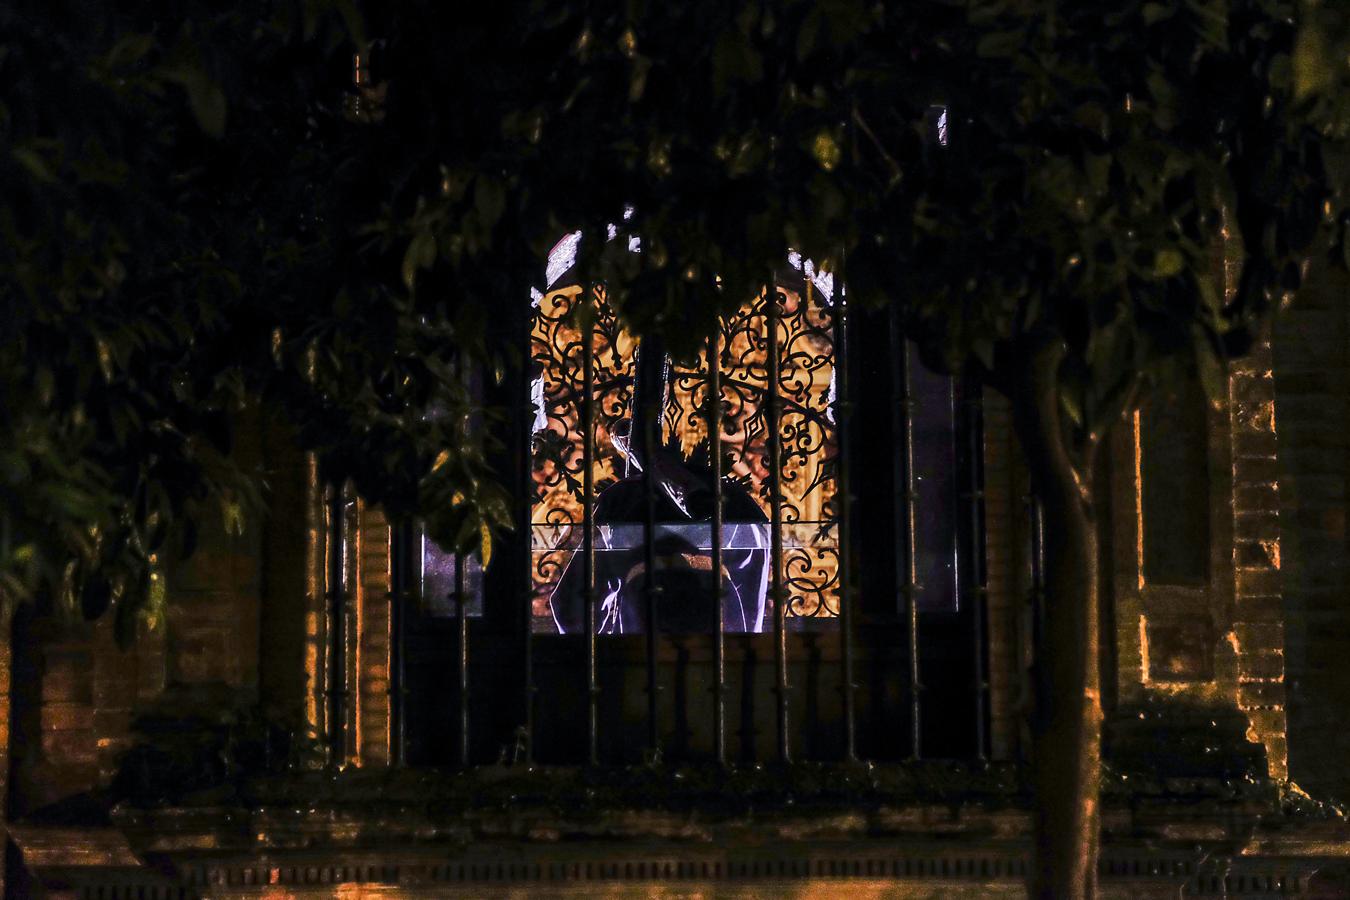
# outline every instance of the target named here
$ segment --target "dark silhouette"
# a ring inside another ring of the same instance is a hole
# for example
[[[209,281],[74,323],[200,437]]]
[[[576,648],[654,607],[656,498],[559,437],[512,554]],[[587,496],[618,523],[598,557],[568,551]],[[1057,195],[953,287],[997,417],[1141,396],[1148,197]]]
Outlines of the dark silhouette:
[[[648,576],[643,542],[647,508],[644,468],[651,462],[657,626],[665,632],[711,631],[714,625],[711,521],[715,500],[710,468],[683,457],[676,446],[655,444],[651,453],[645,452],[646,435],[660,435],[662,410],[669,391],[669,368],[663,348],[650,337],[638,353],[638,375],[629,417],[617,424],[611,436],[614,447],[626,459],[625,477],[599,493],[594,509],[596,561],[594,601],[597,633],[641,633],[647,628],[645,594]],[[722,601],[726,632],[760,632],[764,625],[769,541],[767,517],[742,485],[723,478]],[[582,559],[574,552],[550,600],[558,631],[575,634],[583,629],[585,594]]]

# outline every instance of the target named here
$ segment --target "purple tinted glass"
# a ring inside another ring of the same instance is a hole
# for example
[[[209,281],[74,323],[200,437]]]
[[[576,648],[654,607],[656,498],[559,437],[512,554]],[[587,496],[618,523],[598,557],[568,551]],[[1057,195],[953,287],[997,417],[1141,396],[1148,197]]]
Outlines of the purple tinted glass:
[[[454,596],[456,588],[456,568],[457,554],[443,550],[423,534],[420,539],[421,551],[420,555],[421,571],[420,585],[423,608],[430,616],[456,616],[457,612]],[[465,567],[465,589],[468,599],[466,613],[470,617],[482,616],[482,570],[475,555],[466,555],[462,557]]]
[[[958,607],[957,485],[953,380],[949,376],[935,374],[914,360],[910,373],[912,393],[915,404],[912,412],[915,503],[915,533],[916,575],[919,582],[918,605],[922,610],[955,611]]]

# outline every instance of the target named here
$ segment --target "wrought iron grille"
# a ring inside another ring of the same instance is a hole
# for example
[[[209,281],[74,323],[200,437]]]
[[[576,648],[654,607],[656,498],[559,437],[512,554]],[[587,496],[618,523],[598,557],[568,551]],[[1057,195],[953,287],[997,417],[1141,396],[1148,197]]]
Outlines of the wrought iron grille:
[[[530,366],[510,389],[523,399],[520,431],[505,462],[520,470],[519,551],[501,550],[491,572],[431,546],[409,525],[394,526],[390,678],[394,761],[488,763],[512,758],[598,763],[660,758],[906,758],[985,755],[988,711],[983,585],[982,438],[978,393],[961,380],[931,375],[913,360],[893,314],[869,314],[853,323],[844,296],[798,257],[774,287],[710,326],[702,350],[693,360],[671,360],[657,342],[641,342],[622,328],[601,287],[557,282],[534,299],[522,333]],[[344,628],[342,585],[336,582],[329,627]],[[343,729],[345,693],[333,693],[332,728]],[[334,517],[329,541],[344,542],[344,518]]]
[[[724,627],[734,632],[762,632],[772,623],[776,594],[768,585],[779,581],[789,628],[839,616],[838,515],[835,502],[838,459],[834,409],[835,377],[832,301],[808,280],[805,288],[777,287],[775,316],[763,295],[720,322],[699,357],[685,366],[665,360],[658,447],[653,451],[659,515],[654,539],[668,549],[657,561],[673,586],[685,571],[704,575],[685,579],[698,595],[711,596],[713,533],[709,502],[721,487],[724,516],[721,550],[736,558],[718,567],[722,583],[737,597]],[[616,609],[628,574],[643,565],[625,566],[646,541],[632,501],[640,499],[640,468],[631,452],[638,342],[621,328],[600,287],[569,286],[538,297],[531,335],[531,359],[537,371],[533,384],[532,616],[535,632],[577,631],[559,609],[559,601],[576,579],[563,576],[586,552],[586,510],[594,511],[591,539],[602,573],[593,589],[600,594],[597,626],[602,634],[623,632],[629,620]],[[783,551],[772,574],[760,560],[771,548],[770,522],[777,514]],[[678,612],[673,617],[690,630],[712,631],[717,619]],[[578,307],[588,302],[593,314],[588,355]],[[779,453],[774,459],[769,422],[776,415]],[[715,452],[725,477],[717,483],[711,478]],[[718,441],[709,444],[709,420],[718,417]],[[711,408],[714,364],[717,369],[718,408]],[[776,323],[776,341],[768,333],[770,319]],[[747,584],[760,574],[763,585]]]

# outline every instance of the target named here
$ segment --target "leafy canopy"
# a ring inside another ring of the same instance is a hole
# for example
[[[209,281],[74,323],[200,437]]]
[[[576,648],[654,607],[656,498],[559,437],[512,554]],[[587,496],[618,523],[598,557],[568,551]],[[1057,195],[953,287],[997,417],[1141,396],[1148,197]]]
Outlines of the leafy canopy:
[[[1151,382],[1193,367],[1213,380],[1224,357],[1245,351],[1313,253],[1348,254],[1340,146],[1346,135],[1347,15],[1335,5],[1263,0],[1083,4],[938,0],[898,5],[835,0],[743,6],[715,2],[580,4],[517,0],[460,10],[432,3],[277,2],[226,11],[207,3],[33,5],[1,11],[0,311],[7,326],[0,361],[0,591],[97,614],[112,605],[130,634],[168,537],[221,504],[232,522],[268,474],[239,471],[229,456],[231,420],[250,403],[284,416],[330,478],[345,478],[396,515],[421,514],[439,542],[469,548],[511,517],[493,440],[517,407],[482,403],[465,384],[474,369],[488,395],[519,360],[525,299],[554,240],[577,229],[598,237],[631,204],[644,252],[628,254],[624,241],[583,241],[582,276],[600,282],[636,330],[663,333],[675,353],[692,354],[713,315],[749,297],[795,248],[845,276],[851,303],[896,305],[927,360],[952,369],[972,363],[1006,390],[1035,345],[1061,348],[1056,387],[1074,445],[1090,441]],[[1231,297],[1214,288],[1215,247],[1227,232],[1243,250]]]

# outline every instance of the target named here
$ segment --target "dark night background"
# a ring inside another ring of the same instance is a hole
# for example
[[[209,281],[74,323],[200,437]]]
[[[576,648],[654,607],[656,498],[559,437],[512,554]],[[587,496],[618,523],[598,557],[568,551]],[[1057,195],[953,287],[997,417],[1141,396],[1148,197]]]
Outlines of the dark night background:
[[[1350,397],[1350,12],[1326,0],[775,2],[434,4],[279,0],[246,4],[22,2],[0,7],[0,774],[6,897],[617,896],[1349,896],[1350,547],[1346,531]]]

